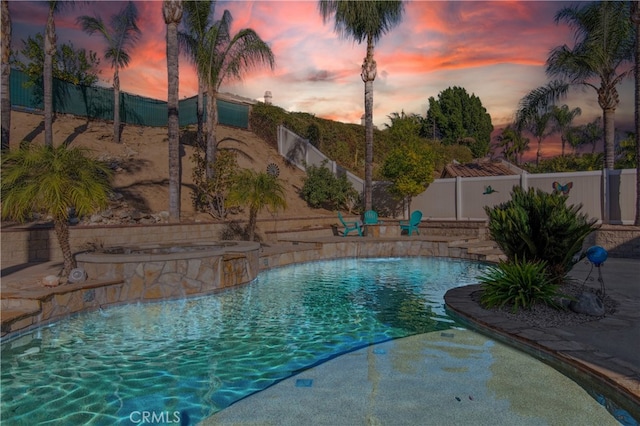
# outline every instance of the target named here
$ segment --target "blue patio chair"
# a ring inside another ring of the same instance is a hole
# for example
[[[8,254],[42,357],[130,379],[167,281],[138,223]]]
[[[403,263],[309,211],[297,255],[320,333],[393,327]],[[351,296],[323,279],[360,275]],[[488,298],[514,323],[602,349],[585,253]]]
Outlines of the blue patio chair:
[[[369,210],[365,212],[363,217],[364,221],[364,225],[376,225],[379,223],[378,220],[378,215],[376,211],[372,210]]]
[[[408,221],[403,220],[399,221],[400,229],[401,227],[401,234],[403,230],[407,230],[409,236],[411,236],[413,231],[415,230],[419,236],[419,229],[418,227],[421,221],[422,216],[422,212],[418,210],[412,212]]]
[[[341,212],[338,211],[338,217],[340,221],[344,227],[343,237],[348,235],[351,231],[355,231],[357,232],[359,236],[363,236],[362,222],[358,221],[345,221],[343,217],[342,216]]]

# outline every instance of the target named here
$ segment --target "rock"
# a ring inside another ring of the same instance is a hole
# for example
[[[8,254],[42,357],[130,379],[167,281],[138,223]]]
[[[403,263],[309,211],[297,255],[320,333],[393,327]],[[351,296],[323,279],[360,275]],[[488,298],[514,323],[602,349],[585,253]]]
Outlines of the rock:
[[[93,214],[90,218],[90,222],[93,223],[100,223],[103,221],[103,217],[101,215],[97,214]]]
[[[111,218],[113,215],[113,213],[111,209],[106,209],[108,210],[105,210],[100,213],[103,218]]]
[[[58,276],[52,275],[46,275],[42,280],[42,284],[48,287],[52,287],[57,286],[60,284],[60,280]]]
[[[603,316],[605,313],[605,309],[604,305],[602,301],[596,294],[589,292],[584,292],[577,296],[575,301],[572,301],[569,305],[571,310],[577,313],[581,313],[593,316]]]

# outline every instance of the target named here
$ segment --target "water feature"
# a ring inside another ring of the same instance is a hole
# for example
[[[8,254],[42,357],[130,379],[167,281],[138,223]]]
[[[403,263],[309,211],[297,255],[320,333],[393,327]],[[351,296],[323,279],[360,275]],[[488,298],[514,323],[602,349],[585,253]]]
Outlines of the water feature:
[[[294,265],[265,272],[250,284],[205,297],[113,307],[68,318],[3,343],[1,364],[1,419],[4,424],[88,424],[103,425],[140,423],[145,412],[163,424],[188,420],[192,424],[255,392],[259,391],[310,367],[371,344],[408,336],[448,329],[456,324],[444,312],[443,295],[450,288],[471,283],[487,266],[469,261],[434,258],[405,258],[401,259],[346,259]]]

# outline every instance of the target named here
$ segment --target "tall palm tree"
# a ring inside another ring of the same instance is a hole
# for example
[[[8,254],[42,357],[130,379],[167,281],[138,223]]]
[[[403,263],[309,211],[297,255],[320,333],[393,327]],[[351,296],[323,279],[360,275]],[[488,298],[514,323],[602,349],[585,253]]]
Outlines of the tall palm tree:
[[[523,97],[519,102],[519,108],[516,113],[515,120],[515,126],[518,131],[527,130],[533,134],[537,140],[536,165],[538,167],[541,154],[541,145],[543,140],[550,134],[548,129],[551,119],[551,112],[554,100],[565,95],[568,90],[568,85],[560,81],[552,81],[546,86],[542,86],[533,90]]]
[[[565,146],[567,142],[567,134],[575,117],[580,115],[582,111],[579,107],[570,110],[566,104],[559,107],[555,105],[551,108],[550,114],[552,119],[555,123],[554,128],[555,131],[560,133],[561,139],[561,152],[562,156],[565,156]]]
[[[167,70],[168,74],[168,135],[169,157],[169,219],[173,222],[180,222],[181,173],[179,131],[179,76],[178,43],[178,32],[177,28],[182,18],[183,12],[182,0],[163,0],[163,17],[167,26],[166,41]]]
[[[74,6],[74,1],[48,0],[48,12],[47,23],[45,28],[44,49],[43,84],[44,133],[44,141],[46,145],[53,146],[53,132],[52,128],[53,122],[53,58],[56,53],[57,48],[56,46],[57,40],[55,24],[55,15],[66,8]]]
[[[29,218],[33,212],[44,213],[53,217],[54,228],[64,259],[64,265],[61,276],[66,277],[76,265],[69,242],[69,211],[73,208],[78,216],[84,216],[107,205],[110,189],[111,171],[106,164],[90,158],[85,150],[78,148],[68,148],[63,144],[58,147],[30,144],[2,155],[1,180],[0,184],[2,193],[2,217],[21,221]]]
[[[104,55],[105,59],[110,60],[114,73],[113,79],[114,99],[114,143],[120,143],[120,90],[119,69],[127,66],[130,62],[131,58],[127,50],[135,45],[140,35],[140,31],[137,25],[138,13],[137,8],[133,2],[129,1],[120,11],[118,14],[112,16],[108,27],[103,21],[101,17],[93,17],[85,15],[79,17],[78,22],[86,33],[90,35],[97,33],[102,35],[106,44],[106,47]]]
[[[249,28],[239,30],[235,35],[231,35],[232,16],[229,11],[225,10],[221,19],[217,21],[207,30],[203,45],[203,51],[207,54],[197,57],[198,74],[204,79],[207,90],[207,130],[205,159],[206,163],[206,177],[209,179],[213,177],[217,143],[216,132],[216,127],[218,123],[217,94],[219,89],[222,84],[231,80],[240,80],[248,70],[267,64],[272,70],[275,63],[274,55],[268,44],[262,40],[254,30]]]
[[[522,157],[527,150],[529,150],[529,139],[524,137],[517,127],[509,124],[498,137],[498,146],[503,148],[503,154],[508,161],[512,161],[517,165],[522,162]]]
[[[248,237],[250,241],[254,240],[257,221],[257,214],[265,207],[275,210],[282,208],[286,208],[286,200],[284,188],[276,177],[264,172],[256,172],[250,169],[246,169],[238,174],[227,198],[228,205],[243,205],[249,207]]]
[[[633,225],[640,226],[640,1],[634,0],[631,6],[631,18],[635,32],[635,50],[634,54],[635,60],[634,74],[635,84],[635,133],[637,170],[636,171],[636,213]]]
[[[2,0],[1,5],[1,26],[2,35],[1,46],[2,52],[0,92],[1,99],[0,103],[1,115],[1,150],[9,149],[10,145],[10,132],[11,110],[10,87],[10,76],[11,68],[10,64],[11,42],[12,27],[9,10],[8,0]]]
[[[350,38],[361,44],[365,39],[367,43],[367,49],[361,71],[361,77],[364,83],[365,123],[365,167],[364,206],[365,210],[372,210],[373,149],[373,85],[377,72],[377,65],[374,59],[374,46],[380,39],[384,35],[401,22],[404,10],[403,1],[361,1],[319,0],[319,9],[325,23],[334,16],[334,29],[341,37]]]
[[[556,23],[565,22],[574,30],[576,42],[573,48],[564,45],[553,48],[547,60],[546,72],[549,76],[565,78],[567,84],[585,86],[595,90],[598,97],[598,103],[603,112],[605,152],[605,168],[614,169],[614,159],[615,111],[619,102],[619,98],[616,86],[631,73],[634,67],[625,65],[633,59],[633,28],[630,18],[630,4],[625,1],[601,1],[580,4],[561,9],[555,16]],[[595,83],[599,79],[599,85]]]
[[[186,52],[191,60],[196,64],[198,63],[198,58],[205,57],[208,53],[205,49],[205,37],[212,24],[212,17],[215,7],[215,1],[209,0],[187,0],[183,2],[185,32],[178,32],[178,36],[180,45]],[[203,76],[198,71],[197,75],[198,81],[197,108],[197,140],[200,147],[204,147],[203,127],[204,115],[204,103],[205,81]]]

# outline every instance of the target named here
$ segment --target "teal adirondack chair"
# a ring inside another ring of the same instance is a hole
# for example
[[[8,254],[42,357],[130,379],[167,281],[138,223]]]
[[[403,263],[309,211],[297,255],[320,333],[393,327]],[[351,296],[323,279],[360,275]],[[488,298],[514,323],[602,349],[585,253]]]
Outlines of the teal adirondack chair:
[[[363,236],[363,232],[362,225],[360,221],[345,221],[343,217],[342,216],[341,212],[338,211],[338,217],[340,221],[344,227],[343,237],[348,235],[351,231],[355,231],[357,232],[359,236]]]
[[[421,221],[422,216],[422,212],[418,210],[412,212],[408,221],[401,220],[399,223],[401,230],[401,234],[403,230],[407,230],[409,236],[411,236],[413,231],[415,230],[419,236],[419,229],[418,227]]]
[[[378,220],[378,215],[376,211],[372,210],[369,210],[365,212],[363,217],[364,221],[364,225],[376,225],[379,223]]]

